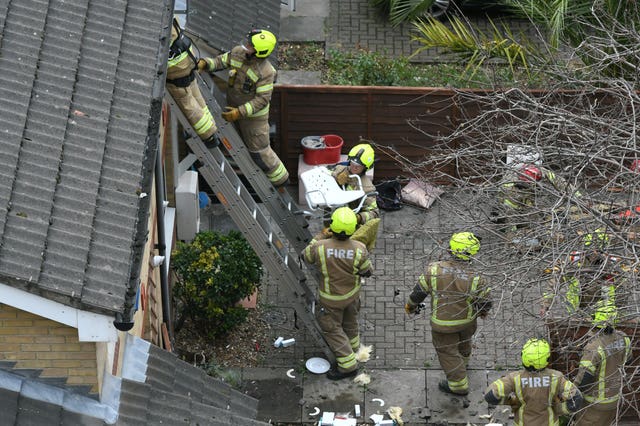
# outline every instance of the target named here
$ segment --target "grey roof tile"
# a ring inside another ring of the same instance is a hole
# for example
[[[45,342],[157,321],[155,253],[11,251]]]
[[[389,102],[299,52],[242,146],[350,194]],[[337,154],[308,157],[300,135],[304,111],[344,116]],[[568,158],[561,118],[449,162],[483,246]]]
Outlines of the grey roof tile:
[[[190,0],[186,27],[192,32],[204,39],[210,46],[221,51],[227,51],[245,39],[246,35],[252,27],[257,28],[267,28],[278,37],[280,22],[280,0],[266,0],[258,2],[251,0],[239,0],[235,1],[232,8],[228,7],[226,3],[214,0]]]
[[[18,411],[18,403],[19,393],[15,391],[0,388],[0,411],[2,414],[2,419],[4,423],[9,425],[14,424]]]
[[[177,426],[190,424],[190,399],[185,396],[164,392],[159,392],[149,401],[148,424],[158,424],[162,423]]]
[[[258,401],[251,397],[233,389],[228,384],[209,376],[201,369],[179,359],[175,355],[132,335],[128,335],[125,347],[119,425],[141,424],[143,419],[150,424],[156,424],[161,418],[167,424],[204,424],[208,425],[227,424],[247,425],[264,424],[255,421]],[[146,417],[140,412],[145,409],[149,412]]]
[[[147,220],[140,217],[150,200],[137,197],[141,191],[150,192],[148,185],[155,140],[149,138],[150,124],[159,122],[163,64],[163,42],[169,33],[166,24],[170,1],[133,0],[109,2],[22,0],[18,2],[0,2],[0,68],[4,83],[0,88],[0,130],[2,134],[0,164],[0,281],[23,287],[21,281],[30,280],[29,290],[71,305],[98,312],[123,312],[127,299],[136,293],[131,288],[139,271]]]
[[[129,380],[123,380],[121,390],[119,413],[117,425],[122,426],[137,426],[147,424],[148,408],[150,396],[153,389],[149,385]]]

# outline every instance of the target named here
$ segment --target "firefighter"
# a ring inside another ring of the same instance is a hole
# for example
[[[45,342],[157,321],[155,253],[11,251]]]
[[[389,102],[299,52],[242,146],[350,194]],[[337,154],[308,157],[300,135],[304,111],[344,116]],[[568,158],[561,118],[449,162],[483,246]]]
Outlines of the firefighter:
[[[575,379],[575,383],[583,394],[587,406],[574,416],[574,426],[602,426],[614,424],[618,407],[619,397],[623,384],[624,366],[630,356],[631,350],[631,342],[629,337],[621,331],[614,329],[617,322],[617,308],[611,304],[599,303],[593,317],[593,327],[590,338],[584,348],[579,365],[578,373]]]
[[[468,265],[472,257],[477,254],[480,248],[480,241],[471,231],[452,234],[449,244],[451,253],[456,260],[430,262],[425,273],[421,275],[405,306],[405,310],[409,315],[415,312],[427,295],[431,295],[431,330],[432,340],[440,363],[447,378],[439,382],[439,390],[456,395],[467,395],[469,390],[467,367],[472,349],[471,340],[477,328],[477,316],[485,318],[491,307],[488,288],[483,277],[474,273]]]
[[[350,239],[356,228],[357,220],[355,213],[349,207],[340,207],[332,213],[330,227],[332,234],[331,239],[312,240],[303,252],[302,257],[307,263],[316,265],[322,274],[322,278],[319,288],[319,308],[316,315],[319,325],[328,344],[335,355],[337,363],[327,374],[328,379],[337,380],[357,375],[357,366],[356,356],[360,343],[358,317],[360,306],[360,297],[361,277],[369,277],[372,272],[368,251],[363,243]]]
[[[254,161],[265,173],[275,187],[281,187],[288,182],[289,174],[284,165],[270,146],[269,131],[269,112],[270,102],[276,77],[276,70],[268,59],[275,47],[277,42],[275,35],[270,31],[263,29],[253,29],[248,33],[246,41],[242,44],[214,58],[201,59],[198,63],[198,69],[207,71],[211,73],[223,69],[229,69],[227,96],[228,105],[222,113],[222,117],[227,121],[237,123],[241,135]]]
[[[514,425],[519,426],[559,426],[559,416],[576,412],[581,406],[583,399],[578,387],[564,377],[562,373],[556,370],[547,368],[550,356],[550,346],[546,340],[531,338],[523,346],[521,356],[524,369],[519,371],[510,373],[491,383],[485,392],[485,400],[491,405],[510,405],[514,413]]]
[[[572,187],[565,179],[546,168],[532,164],[524,164],[506,174],[505,181],[501,186],[501,209],[496,209],[491,213],[492,219],[495,223],[504,223],[508,220],[512,230],[526,226],[530,223],[540,223],[540,218],[524,217],[515,218],[516,216],[538,214],[536,210],[531,211],[532,207],[542,208],[544,204],[540,196],[544,194],[553,194],[556,198],[566,193],[581,198],[581,193]]]
[[[172,25],[171,38],[167,71],[166,87],[178,106],[198,135],[208,147],[214,147],[219,145],[216,123],[203,97],[196,80],[197,65],[198,61],[193,53],[193,48],[191,40],[185,34],[174,17]]]
[[[371,180],[365,173],[373,167],[375,157],[374,150],[370,144],[361,140],[359,144],[355,145],[349,152],[347,157],[348,165],[338,164],[332,172],[332,175],[339,185],[346,190],[351,190],[358,189],[358,182],[356,178],[350,178],[349,175],[359,175],[361,182],[363,191],[367,194],[373,194],[367,196],[361,208],[357,214],[358,225],[362,225],[371,220],[380,217],[380,212],[377,205],[376,195],[374,193],[376,189]],[[349,207],[355,210],[359,206],[360,199],[349,204]]]
[[[540,316],[544,316],[554,303],[560,303],[569,315],[577,315],[590,318],[598,300],[616,305],[616,287],[622,283],[622,274],[616,258],[611,256],[606,252],[609,245],[609,237],[603,229],[597,229],[593,232],[586,234],[582,237],[583,250],[573,251],[569,257],[569,267],[564,270],[560,270],[561,274],[553,274],[543,295],[543,302]]]

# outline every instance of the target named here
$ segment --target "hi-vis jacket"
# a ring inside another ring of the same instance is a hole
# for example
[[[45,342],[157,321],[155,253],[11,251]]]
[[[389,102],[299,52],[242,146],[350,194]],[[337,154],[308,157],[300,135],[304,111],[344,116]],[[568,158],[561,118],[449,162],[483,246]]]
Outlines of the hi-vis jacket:
[[[465,263],[458,261],[441,261],[429,263],[426,272],[419,277],[419,281],[410,295],[409,304],[417,305],[423,301],[427,295],[431,295],[431,326],[434,331],[445,333],[459,332],[475,322],[479,313],[488,312],[491,307],[491,302],[489,298],[490,289],[482,277],[473,273],[467,268]]]
[[[595,261],[590,261],[586,259],[583,253],[572,252],[569,259],[571,263],[559,274],[560,268],[549,269],[553,274],[550,279],[546,290],[543,294],[543,304],[547,309],[554,303],[561,303],[566,309],[567,313],[572,314],[582,310],[594,309],[597,303],[601,301],[620,306],[616,291],[624,285],[625,281],[622,268],[617,258],[610,256],[602,257]],[[590,311],[584,314],[591,315]]]
[[[557,370],[547,368],[540,371],[529,371],[525,369],[510,373],[489,385],[485,394],[485,400],[491,404],[510,404],[514,409],[514,422],[516,426],[559,426],[559,416],[575,412],[581,407],[582,397],[577,387]]]
[[[196,65],[196,61],[193,52],[191,41],[186,35],[182,34],[181,30],[177,25],[177,21],[173,21],[171,33],[171,43],[167,71],[167,81],[179,87],[187,87],[195,79]]]
[[[348,239],[339,241],[336,237],[317,241],[313,239],[303,252],[303,257],[306,262],[317,266],[323,278],[319,284],[319,292],[320,302],[329,307],[341,308],[348,305],[358,298],[361,285],[360,276],[371,274],[371,264],[368,252],[364,244],[358,241]]]
[[[586,402],[599,404],[599,409],[616,409],[623,380],[620,369],[628,360],[631,350],[630,338],[625,334],[617,330],[609,334],[600,331],[586,345],[579,364],[579,369],[575,382],[583,393]]]
[[[268,119],[270,101],[276,77],[276,70],[266,58],[252,58],[248,59],[242,46],[236,46],[230,51],[213,58],[207,58],[207,71],[212,72],[222,69],[230,69],[229,85],[227,89],[227,104],[240,110],[241,118],[259,118]]]
[[[372,219],[380,217],[380,212],[378,208],[376,196],[367,196],[358,214],[362,219],[360,223],[365,223]],[[376,191],[375,186],[367,175],[364,172],[360,177],[362,189],[366,194]],[[338,164],[331,173],[334,178],[338,175],[346,171],[348,174],[348,165]],[[360,189],[357,184],[357,178],[350,178],[344,189],[349,190],[353,190]],[[360,204],[360,199],[352,202],[348,205],[351,209],[355,209]]]
[[[502,184],[501,193],[502,191],[502,203],[507,207],[514,209],[519,209],[532,206],[536,203],[536,194],[541,192],[545,182],[551,186],[544,191],[550,194],[554,191],[560,196],[567,192],[571,192],[575,197],[580,197],[581,193],[573,188],[563,177],[557,175],[552,171],[542,167],[538,167],[542,173],[542,181],[537,183],[533,182],[529,183],[525,183],[520,181],[516,173],[511,173],[506,176],[506,182]]]

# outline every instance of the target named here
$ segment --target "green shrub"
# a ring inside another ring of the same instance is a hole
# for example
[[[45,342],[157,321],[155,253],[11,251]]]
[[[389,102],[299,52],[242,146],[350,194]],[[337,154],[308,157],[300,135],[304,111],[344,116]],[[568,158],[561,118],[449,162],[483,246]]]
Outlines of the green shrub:
[[[407,57],[403,57],[394,59],[388,58],[377,52],[361,50],[356,53],[348,53],[332,50],[327,64],[328,68],[327,75],[330,84],[360,86],[403,86],[410,85],[415,86],[415,84],[408,84],[415,76],[415,69],[410,63]]]
[[[467,88],[486,88],[523,86],[531,88],[544,87],[548,84],[550,77],[540,73],[530,72],[525,69],[514,69],[506,63],[488,64],[470,71],[465,63],[453,63],[419,64],[410,62],[409,57],[388,58],[379,53],[362,50],[354,52],[344,52],[331,50],[327,64],[325,83],[333,85],[368,86],[444,87]]]
[[[187,319],[191,320],[198,331],[210,337],[222,335],[246,319],[247,311],[236,304],[242,299],[251,295],[259,284],[263,272],[261,262],[251,247],[238,231],[232,231],[227,235],[208,231],[198,233],[191,243],[178,242],[177,248],[172,255],[172,266],[177,278],[173,291],[176,309],[176,332],[180,329]]]

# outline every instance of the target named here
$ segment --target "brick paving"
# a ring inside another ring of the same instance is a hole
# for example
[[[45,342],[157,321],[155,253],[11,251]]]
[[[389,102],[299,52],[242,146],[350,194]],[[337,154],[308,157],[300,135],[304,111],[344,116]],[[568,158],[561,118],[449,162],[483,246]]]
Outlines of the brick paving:
[[[367,0],[329,0],[329,14],[326,20],[326,47],[327,53],[332,49],[347,51],[362,49],[382,53],[386,56],[391,57],[409,56],[415,52],[420,45],[410,39],[414,29],[411,24],[402,24],[394,27],[385,19],[379,16],[376,10],[372,8]],[[521,32],[533,37],[534,33],[528,21],[509,18],[509,26],[516,38]],[[441,62],[444,58],[441,51],[437,49],[428,49],[411,59],[416,62]],[[468,18],[473,27],[487,34],[492,34],[491,26],[483,14],[469,14]],[[494,18],[496,23],[500,28],[500,18]]]
[[[445,247],[451,233],[462,230],[465,217],[455,218],[450,214],[451,204],[465,200],[448,200],[444,202],[438,201],[428,210],[406,205],[402,210],[382,213],[382,224],[376,248],[371,253],[374,270],[373,276],[367,279],[362,292],[361,337],[364,344],[372,345],[374,349],[371,360],[363,365],[378,388],[389,377],[400,376],[393,371],[403,371],[411,376],[411,380],[398,378],[397,404],[412,402],[412,407],[406,407],[409,424],[427,424],[425,412],[431,414],[433,422],[449,417],[451,424],[465,424],[469,421],[479,424],[489,421],[477,416],[486,412],[486,404],[476,401],[475,409],[454,405],[439,408],[442,398],[435,396],[437,384],[435,377],[443,377],[431,340],[427,308],[421,315],[411,319],[405,314],[403,306],[408,295],[428,262],[446,256],[441,247]],[[488,383],[487,374],[518,366],[521,343],[537,325],[538,319],[514,311],[509,301],[512,296],[498,289],[493,298],[506,300],[494,310],[488,319],[479,321],[479,328],[474,340],[474,352],[469,366],[472,371],[474,395],[480,395]],[[295,314],[288,304],[285,290],[267,279],[261,293],[262,302],[267,309],[273,340],[278,336],[297,339],[294,346],[280,349],[266,359],[262,367],[277,375],[290,368],[304,372],[304,361],[313,356],[322,356],[318,345],[307,336],[303,329],[296,329]],[[335,410],[356,398],[362,398],[363,409],[372,410],[373,390],[360,395],[361,390],[349,383],[339,385],[334,391],[338,395],[351,395],[347,403],[322,392],[322,385],[336,386],[324,378],[308,373],[302,378],[300,423],[310,422],[309,412],[319,403],[323,410]],[[421,406],[411,395],[418,391],[426,393],[426,401]],[[320,229],[320,220],[312,220],[310,228],[314,232]],[[256,374],[248,370],[244,377],[253,379]],[[490,241],[485,238],[482,245],[490,246]],[[284,418],[290,419],[291,414],[288,410]],[[297,195],[293,187],[290,192]]]

